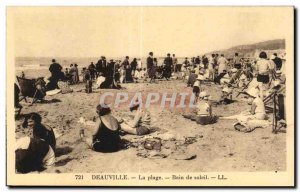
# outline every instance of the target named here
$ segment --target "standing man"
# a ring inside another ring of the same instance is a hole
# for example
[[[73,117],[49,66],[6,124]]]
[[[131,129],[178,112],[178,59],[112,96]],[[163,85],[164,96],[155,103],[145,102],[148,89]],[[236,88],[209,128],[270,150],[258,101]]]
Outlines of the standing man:
[[[175,58],[175,54],[173,54],[172,60],[173,68],[174,73],[175,72],[179,71],[177,69],[177,65],[178,61],[176,57]]]
[[[209,60],[208,67],[209,72],[209,76],[210,80],[214,81],[214,77],[215,73],[214,69],[215,61],[215,54],[212,54]]]
[[[239,53],[235,53],[235,56],[233,58],[233,62],[234,68],[238,69],[242,69],[240,68],[242,67],[240,62],[240,58],[238,54]]]
[[[225,69],[227,72],[227,67],[228,61],[224,56],[224,54],[221,54],[221,56],[218,60],[218,64],[217,62],[218,66],[218,75],[220,75]]]
[[[152,69],[154,66],[153,52],[150,52],[148,57],[147,60],[147,69],[148,75],[150,79],[150,83],[152,83],[152,80],[153,82],[155,76],[152,74],[153,70]]]
[[[96,68],[93,62],[91,62],[91,63],[88,67],[89,72],[90,70],[91,79],[94,80],[95,79],[96,69]]]
[[[273,59],[272,59],[276,66],[276,70],[281,70],[282,66],[282,59],[277,56],[277,53],[275,53],[273,54],[275,58]]]
[[[164,61],[165,67],[165,78],[168,80],[171,76],[172,62],[172,58],[170,57],[170,53],[168,53],[167,56]]]
[[[201,60],[200,61],[200,56],[197,56],[195,60],[195,64],[198,65],[200,64]]]
[[[259,58],[256,64],[257,76],[257,81],[259,86],[260,92],[260,98],[264,99],[264,92],[267,88],[268,90],[268,85],[270,80],[269,73],[270,75],[271,65],[271,64],[269,60],[267,60],[267,56],[266,52],[262,51],[259,55]]]
[[[58,63],[57,64],[55,59],[52,59],[52,63],[49,68],[49,70],[51,74],[51,76],[49,80],[50,81],[47,85],[47,89],[50,90],[52,90],[58,88],[57,82],[60,80],[62,80],[66,77],[64,77],[64,73],[60,70],[62,70],[62,66]]]
[[[202,58],[202,62],[203,64],[205,69],[209,68],[208,67],[208,63],[209,63],[208,59],[204,54]]]
[[[138,62],[137,64],[137,60],[135,57],[132,62],[130,64],[132,72],[132,75],[133,77],[137,68]]]
[[[126,78],[127,80],[128,73],[127,75],[126,71],[129,65],[129,56],[126,56],[124,61],[122,62],[121,67],[122,72],[121,75],[124,83],[127,83]]]
[[[60,74],[62,69],[62,67],[58,62],[57,64],[55,59],[52,59],[52,63],[49,68],[50,73],[51,71],[51,75],[54,79],[55,78],[59,79],[60,78]]]

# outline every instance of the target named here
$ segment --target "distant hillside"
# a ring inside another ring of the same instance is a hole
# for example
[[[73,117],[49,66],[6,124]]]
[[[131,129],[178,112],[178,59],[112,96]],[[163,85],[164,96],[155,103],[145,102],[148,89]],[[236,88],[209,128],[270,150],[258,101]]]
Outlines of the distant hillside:
[[[254,56],[257,50],[280,50],[285,49],[285,40],[283,39],[278,39],[274,40],[270,40],[262,42],[251,44],[245,45],[241,45],[233,47],[228,49],[222,50],[217,50],[206,54],[217,53],[221,53],[225,54],[226,57],[233,57],[234,53],[236,52],[240,53],[238,54],[245,57],[250,57]]]

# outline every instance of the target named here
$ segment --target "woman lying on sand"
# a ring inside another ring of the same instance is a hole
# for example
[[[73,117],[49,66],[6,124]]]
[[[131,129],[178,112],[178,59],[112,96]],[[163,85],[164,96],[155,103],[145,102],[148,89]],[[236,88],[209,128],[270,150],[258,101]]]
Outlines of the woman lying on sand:
[[[31,128],[33,131],[33,137],[39,139],[44,140],[47,144],[51,146],[54,151],[56,147],[56,141],[54,132],[52,128],[44,125],[41,123],[42,119],[42,118],[39,114],[35,113],[32,113],[27,116],[26,116],[22,125],[23,128]]]
[[[266,115],[264,103],[259,94],[257,94],[254,96],[255,98],[252,103],[251,108],[250,110],[247,110],[240,113],[241,114],[225,117],[220,117],[220,119],[235,119],[239,120],[241,118],[246,117],[249,119],[265,120],[267,117]]]
[[[151,118],[150,113],[146,109],[142,109],[139,104],[135,104],[131,106],[130,109],[131,112],[136,111],[135,115],[133,120],[129,122],[126,122],[122,119],[120,123],[121,129],[126,132],[130,134],[137,135],[144,135],[150,132],[150,126]]]
[[[84,130],[82,129],[80,133],[80,135],[81,139],[87,143],[89,147],[95,151],[100,152],[115,152],[119,150],[120,142],[121,140],[119,134],[119,125],[117,119],[111,115],[111,110],[107,107],[103,107],[99,104],[96,109],[99,117],[96,122],[94,129],[91,129],[91,136],[85,136],[84,134]]]
[[[220,117],[220,119],[236,119],[239,121],[238,122],[234,124],[234,128],[239,131],[244,132],[250,132],[257,128],[263,128],[268,126],[272,124],[267,119],[266,121],[267,117],[263,100],[260,98],[260,94],[258,93],[257,93],[255,98],[252,103],[250,111],[245,111],[237,115],[235,115],[227,117]]]
[[[16,163],[15,161],[16,168],[16,172],[19,173],[28,173],[34,171],[40,171],[49,167],[54,164],[55,160],[55,155],[53,150],[51,146],[45,141],[41,139],[37,138],[31,138],[26,136],[17,140],[16,145],[15,153],[16,157]]]

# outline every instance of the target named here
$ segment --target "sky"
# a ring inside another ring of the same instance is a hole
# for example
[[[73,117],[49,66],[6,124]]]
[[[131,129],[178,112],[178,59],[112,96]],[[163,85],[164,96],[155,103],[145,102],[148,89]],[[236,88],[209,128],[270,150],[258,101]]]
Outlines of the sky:
[[[210,7],[29,7],[25,8],[19,7],[9,7],[8,12],[8,35],[13,35],[15,56],[20,57],[98,57],[102,55],[110,57],[122,57],[126,55],[133,57],[146,57],[151,50],[155,56],[164,56],[168,53],[175,53],[178,57],[193,56],[216,50],[225,49],[237,45],[254,43],[274,39],[284,39],[289,35],[285,29],[290,27],[293,12],[293,8],[257,7],[248,8],[228,7],[224,8]]]

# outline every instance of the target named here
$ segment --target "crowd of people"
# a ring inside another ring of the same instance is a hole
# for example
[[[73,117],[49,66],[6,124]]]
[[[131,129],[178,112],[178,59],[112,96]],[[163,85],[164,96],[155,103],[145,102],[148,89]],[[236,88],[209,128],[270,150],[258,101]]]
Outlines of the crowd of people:
[[[146,68],[142,68],[141,60],[135,58],[130,62],[128,55],[123,61],[117,60],[110,60],[108,63],[103,55],[95,65],[92,61],[89,66],[82,71],[83,80],[90,88],[94,82],[98,88],[120,88],[120,83],[143,82],[155,83],[159,79],[171,80],[175,73],[180,74],[188,87],[190,87],[195,99],[195,103],[197,107],[194,112],[183,114],[183,118],[187,118],[201,125],[213,124],[223,119],[234,119],[237,121],[234,125],[235,129],[246,132],[251,131],[258,127],[263,127],[271,125],[266,112],[264,98],[268,96],[269,91],[279,86],[285,84],[285,78],[281,73],[282,61],[275,52],[272,58],[268,58],[267,53],[263,51],[259,54],[259,58],[255,60],[240,57],[238,53],[235,53],[233,58],[226,58],[224,54],[211,54],[210,58],[204,55],[190,58],[192,59],[185,58],[180,65],[174,53],[172,56],[168,53],[161,66],[159,66],[153,52],[150,52],[146,62]],[[119,119],[113,116],[110,108],[99,105],[95,108],[98,116],[93,128],[87,126],[88,132],[84,129],[80,130],[80,137],[92,150],[99,152],[115,152],[119,150],[121,144],[120,133],[132,134],[140,136],[150,133],[151,115],[149,111],[141,106],[138,102],[131,105],[129,110],[134,113],[134,118],[130,120]],[[33,171],[37,171],[52,165],[55,161],[55,155],[56,141],[54,131],[49,127],[42,124],[42,117],[36,113],[27,114],[22,127],[30,127],[33,131],[33,137],[24,137],[17,140],[16,157],[16,170],[20,173],[27,173]],[[214,84],[221,90],[222,94],[220,98],[217,102],[217,106],[224,104],[228,105],[234,102],[233,97],[233,91],[242,89],[248,96],[251,108],[236,115],[224,117],[214,115],[213,110],[214,106],[210,96],[210,90],[206,89],[206,84]],[[55,89],[59,87],[59,81],[64,81],[71,85],[79,82],[78,64],[71,64],[70,69],[66,68],[65,72],[61,72],[64,68],[53,59],[49,69],[51,76],[46,87],[49,90]]]

